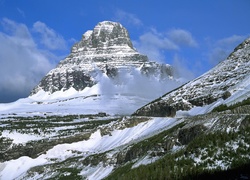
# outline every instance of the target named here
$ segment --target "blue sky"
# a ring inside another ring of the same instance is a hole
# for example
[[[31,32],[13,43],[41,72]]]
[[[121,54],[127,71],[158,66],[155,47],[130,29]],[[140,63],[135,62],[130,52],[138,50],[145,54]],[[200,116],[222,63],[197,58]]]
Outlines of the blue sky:
[[[89,1],[77,0],[22,0],[0,0],[0,102],[9,102],[28,95],[30,91],[41,79],[49,70],[56,66],[57,63],[69,54],[71,46],[81,39],[83,33],[93,28],[98,22],[106,20],[117,21],[127,28],[134,45],[138,51],[149,56],[150,59],[173,65],[179,72],[183,76],[190,79],[204,73],[226,57],[235,47],[246,38],[250,36],[250,0],[223,0],[211,1],[192,0],[188,1],[182,0],[169,1],[171,0],[137,1],[93,0]]]

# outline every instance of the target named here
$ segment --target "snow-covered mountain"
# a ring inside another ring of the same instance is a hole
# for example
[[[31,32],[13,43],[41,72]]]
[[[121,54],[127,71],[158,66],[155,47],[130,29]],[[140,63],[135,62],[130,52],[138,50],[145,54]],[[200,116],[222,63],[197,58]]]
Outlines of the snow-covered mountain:
[[[154,62],[150,63],[145,57],[137,53],[132,47],[127,38],[110,38],[110,46],[105,43],[109,36],[104,36],[102,41],[90,40],[102,36],[94,36],[103,29],[109,33],[114,26],[127,35],[127,33],[118,23],[102,22],[92,31],[85,33],[82,40],[72,48],[72,53],[44,78],[34,90],[31,96],[8,104],[0,104],[0,179],[8,180],[35,179],[87,179],[91,180],[108,179],[228,179],[249,179],[250,155],[250,38],[238,46],[227,59],[203,75],[188,83],[164,95],[136,111],[135,116],[124,116],[124,111],[128,114],[156,95],[156,88],[159,82],[167,82],[168,87],[172,80],[166,80],[171,77],[171,73],[161,74],[163,66]],[[123,46],[122,53],[106,54],[106,50],[115,51],[120,48],[110,48],[115,45]],[[111,64],[98,60],[102,57],[110,57]],[[91,52],[96,52],[99,46],[101,57],[91,56]],[[155,85],[153,90],[149,91],[145,87]],[[75,75],[65,76],[70,73],[78,72]],[[127,59],[128,65],[121,60]],[[166,116],[164,117],[147,117],[149,116]],[[138,58],[133,59],[135,53]],[[91,63],[85,62],[86,58]],[[75,57],[81,57],[79,61]]]
[[[140,107],[165,93],[165,92],[177,87],[183,83],[173,76],[173,70],[171,66],[167,64],[160,64],[150,60],[145,56],[136,51],[131,42],[128,32],[120,23],[105,21],[97,24],[92,31],[90,30],[83,34],[82,39],[72,47],[71,52],[65,59],[59,62],[58,66],[50,71],[31,92],[30,96],[12,103],[6,104],[0,104],[0,110],[2,114],[17,113],[26,113],[28,108],[30,114],[58,113],[71,114],[82,112],[86,114],[96,114],[100,112],[105,112],[109,114],[130,114]]]
[[[100,76],[106,76],[111,79],[117,84],[123,84],[127,81],[122,77],[126,73],[133,74],[133,71],[138,70],[142,74],[149,77],[154,77],[158,80],[162,80],[172,78],[173,76],[172,68],[166,64],[159,64],[155,62],[150,62],[146,56],[139,53],[135,50],[129,37],[128,31],[120,24],[115,22],[105,21],[97,24],[93,30],[90,30],[83,34],[81,41],[77,43],[72,47],[70,55],[60,62],[57,67],[49,72],[35,88],[31,92],[32,95],[42,90],[52,93],[62,90],[64,91],[73,87],[75,90],[80,91],[87,87],[91,87],[100,81]]]
[[[171,66],[167,64],[161,64],[149,60],[146,55],[139,54],[133,46],[127,30],[119,23],[106,21],[97,24],[92,31],[90,30],[83,34],[82,39],[72,47],[71,52],[65,59],[59,62],[58,66],[50,71],[31,92],[30,96],[9,104],[0,104],[0,109],[2,114],[17,113],[25,113],[29,109],[30,114],[58,113],[71,114],[82,112],[86,114],[96,114],[100,112],[105,112],[109,114],[130,114],[143,105],[162,95],[167,91],[177,87],[183,83],[173,76],[173,70]]]
[[[206,73],[182,86],[164,95],[158,99],[137,110],[134,114],[137,115],[160,116],[171,116],[175,115],[175,112],[179,110],[190,110],[191,108],[205,106],[214,103],[218,105],[218,99],[222,104],[222,100],[229,104],[235,103],[244,99],[250,96],[249,92],[250,88],[250,37],[242,43],[237,47],[234,50],[228,57],[228,58],[220,63],[212,69]]]

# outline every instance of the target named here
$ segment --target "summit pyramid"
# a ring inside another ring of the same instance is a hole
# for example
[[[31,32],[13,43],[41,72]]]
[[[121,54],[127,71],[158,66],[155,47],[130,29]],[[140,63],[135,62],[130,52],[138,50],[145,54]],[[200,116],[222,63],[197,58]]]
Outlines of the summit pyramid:
[[[137,52],[133,46],[127,30],[120,23],[105,21],[97,24],[92,31],[90,30],[84,33],[81,40],[72,47],[71,52],[65,59],[60,62],[56,68],[51,70],[31,92],[32,95],[41,90],[52,93],[63,90],[64,91],[72,87],[76,90],[80,91],[87,87],[91,87],[99,82],[98,78],[100,73],[111,79],[116,79],[116,83],[124,83],[121,79],[117,82],[117,79],[121,73],[125,71],[130,74],[136,69],[146,76],[151,77],[156,77],[161,80],[172,78],[173,74],[171,66],[166,64],[160,64],[155,62],[149,61],[148,57]]]

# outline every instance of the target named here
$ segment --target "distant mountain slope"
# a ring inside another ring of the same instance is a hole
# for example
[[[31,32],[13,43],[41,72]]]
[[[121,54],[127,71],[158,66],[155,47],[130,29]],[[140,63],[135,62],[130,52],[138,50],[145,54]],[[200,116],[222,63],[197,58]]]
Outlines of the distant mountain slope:
[[[220,99],[226,99],[233,95],[244,96],[244,91],[242,95],[241,94],[242,91],[246,90],[245,93],[249,92],[250,82],[250,37],[242,43],[237,47],[234,50],[228,57],[228,58],[220,63],[215,67],[206,73],[175,90],[168,93],[164,95],[160,98],[137,110],[133,115],[160,116],[173,116],[177,110],[188,110],[194,107],[198,106],[202,106],[210,104]]]

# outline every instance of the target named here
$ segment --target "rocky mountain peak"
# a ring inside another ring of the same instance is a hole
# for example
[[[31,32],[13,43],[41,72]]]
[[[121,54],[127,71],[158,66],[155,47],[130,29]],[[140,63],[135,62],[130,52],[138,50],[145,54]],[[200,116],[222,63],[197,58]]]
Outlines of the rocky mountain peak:
[[[96,38],[98,42],[102,42],[100,43],[101,47],[103,45],[110,46],[114,45],[119,46],[117,45],[123,46],[127,45],[132,48],[133,48],[128,32],[120,23],[112,22],[108,21],[104,21],[97,24],[93,31],[93,36],[94,40]]]
[[[34,94],[41,90],[52,93],[56,91],[66,90],[72,87],[78,91],[82,90],[86,87],[90,87],[98,83],[97,76],[101,73],[106,75],[110,78],[117,78],[121,69],[129,72],[132,68],[139,69],[142,75],[149,76],[156,76],[162,79],[172,77],[172,68],[168,65],[149,61],[147,56],[141,54],[134,49],[127,30],[120,23],[107,21],[103,21],[96,25],[93,30],[90,30],[84,33],[81,40],[72,47],[71,52],[68,57],[61,61],[56,68],[50,71],[32,91],[31,94]]]
[[[124,48],[131,51],[132,52],[134,51],[133,46],[131,41],[127,30],[120,23],[108,21],[104,21],[99,23],[95,26],[93,30],[90,30],[83,34],[82,39],[80,42],[75,44],[72,49],[72,52],[87,51],[89,51],[89,49],[96,50],[97,55],[98,54],[102,54],[104,49],[105,51],[108,47],[110,52],[111,51],[120,47]]]

